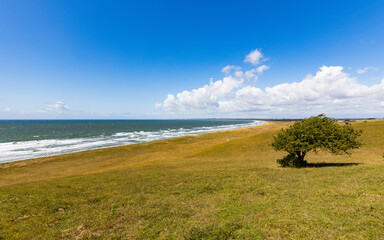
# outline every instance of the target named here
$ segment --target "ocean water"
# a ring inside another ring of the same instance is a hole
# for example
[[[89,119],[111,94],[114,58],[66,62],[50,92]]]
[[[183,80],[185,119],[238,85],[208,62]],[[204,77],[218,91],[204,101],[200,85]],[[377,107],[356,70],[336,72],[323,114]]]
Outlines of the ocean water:
[[[40,157],[87,150],[107,147],[138,143],[158,140],[194,134],[249,127],[265,124],[263,121],[249,120],[225,120],[209,119],[207,120],[0,120],[0,163],[22,160]]]

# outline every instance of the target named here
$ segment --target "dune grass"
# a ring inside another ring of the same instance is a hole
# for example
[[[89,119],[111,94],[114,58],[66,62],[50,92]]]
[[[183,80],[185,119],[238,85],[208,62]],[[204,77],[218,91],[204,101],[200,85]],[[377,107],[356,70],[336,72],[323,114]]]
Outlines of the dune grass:
[[[365,144],[361,149],[355,150],[351,156],[335,156],[325,153],[307,155],[308,162],[313,163],[313,167],[298,169],[279,168],[275,160],[286,153],[273,151],[269,145],[273,132],[291,123],[283,122],[271,122],[267,125],[251,128],[190,136],[147,143],[82,152],[5,164],[0,165],[0,238],[7,239],[384,239],[384,121],[356,122],[355,127],[364,130],[363,139]]]

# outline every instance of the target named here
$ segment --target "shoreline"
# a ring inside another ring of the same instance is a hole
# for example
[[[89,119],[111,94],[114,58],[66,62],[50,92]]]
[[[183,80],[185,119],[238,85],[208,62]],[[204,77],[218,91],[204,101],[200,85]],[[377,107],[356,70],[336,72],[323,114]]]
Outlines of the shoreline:
[[[226,129],[220,129],[198,133],[192,133],[179,136],[171,137],[166,137],[158,139],[140,142],[134,143],[126,143],[110,146],[104,146],[93,148],[78,150],[67,152],[63,152],[55,154],[51,154],[43,156],[39,156],[15,160],[3,161],[2,163],[0,159],[0,167],[2,167],[7,164],[18,163],[26,161],[30,161],[48,158],[53,157],[67,156],[68,155],[78,153],[83,153],[93,151],[101,150],[110,149],[127,146],[132,146],[141,144],[150,143],[167,140],[181,138],[189,136],[195,136],[212,133],[217,133],[236,130],[252,128],[270,124],[270,121],[266,121],[256,120],[253,122],[259,122],[259,124],[252,126],[243,127]]]

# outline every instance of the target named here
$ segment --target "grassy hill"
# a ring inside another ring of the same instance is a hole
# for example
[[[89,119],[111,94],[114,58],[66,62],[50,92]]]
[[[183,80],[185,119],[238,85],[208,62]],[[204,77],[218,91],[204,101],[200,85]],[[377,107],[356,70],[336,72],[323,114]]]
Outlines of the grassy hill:
[[[364,147],[353,152],[352,156],[335,156],[325,153],[308,155],[307,160],[318,167],[297,169],[279,168],[275,160],[286,153],[274,152],[269,145],[273,133],[282,127],[287,126],[289,122],[271,122],[267,125],[252,128],[197,135],[140,144],[81,152],[0,165],[0,239],[297,239],[384,239],[384,120],[354,123],[355,128],[363,129]]]

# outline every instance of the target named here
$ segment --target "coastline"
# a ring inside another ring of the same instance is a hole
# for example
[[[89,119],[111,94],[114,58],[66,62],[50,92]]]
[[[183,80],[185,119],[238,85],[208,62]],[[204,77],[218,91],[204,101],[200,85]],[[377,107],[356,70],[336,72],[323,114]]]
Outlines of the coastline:
[[[254,121],[255,125],[251,126],[243,127],[239,124],[240,127],[236,128],[220,129],[212,130],[208,130],[204,132],[198,133],[188,133],[183,135],[172,137],[166,137],[158,139],[145,141],[134,143],[128,143],[118,144],[110,146],[104,146],[93,148],[77,150],[68,152],[63,152],[54,154],[44,155],[46,156],[29,157],[16,160],[9,160],[1,161],[1,158],[0,161],[0,167],[3,165],[7,164],[20,162],[25,161],[41,159],[69,155],[75,153],[83,153],[105,149],[107,149],[111,148],[111,149],[120,147],[136,145],[145,143],[149,143],[167,140],[170,139],[175,139],[190,136],[196,136],[204,134],[215,133],[237,130],[242,129],[252,128],[269,124],[270,123],[269,121],[255,120]]]
[[[0,164],[0,186],[10,185],[73,176],[85,175],[110,171],[112,170],[151,165],[155,163],[164,164],[182,159],[187,159],[216,146],[224,146],[228,144],[232,146],[236,142],[263,133],[267,133],[272,132],[286,125],[286,123],[278,122],[269,122],[267,124],[246,128],[242,128],[229,130],[191,135],[174,138],[142,143],[119,146],[96,149],[51,156],[4,163]],[[247,139],[245,144],[252,144]]]

